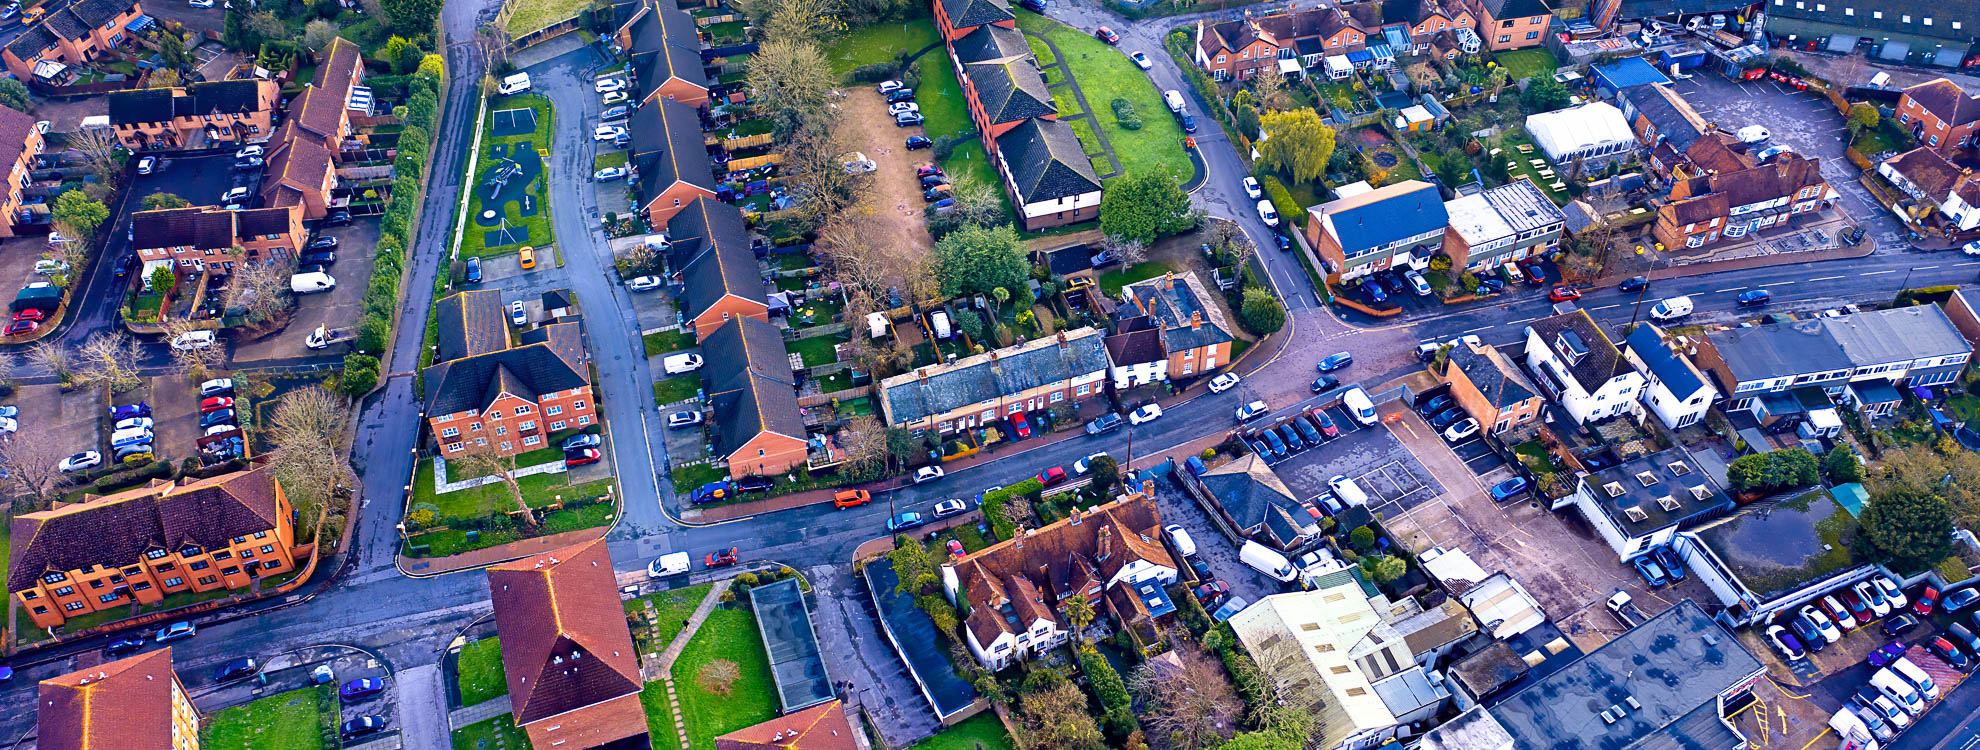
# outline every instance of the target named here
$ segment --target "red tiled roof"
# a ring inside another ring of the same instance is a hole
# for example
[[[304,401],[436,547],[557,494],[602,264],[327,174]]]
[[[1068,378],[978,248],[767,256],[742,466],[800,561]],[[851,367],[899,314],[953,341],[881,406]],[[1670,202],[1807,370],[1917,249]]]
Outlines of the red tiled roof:
[[[1980,119],[1980,96],[1968,96],[1959,85],[1945,78],[1938,78],[1903,89],[1904,95],[1951,127],[1965,124]]]
[[[489,568],[488,577],[513,710],[520,725],[641,691],[641,675],[618,593],[610,556],[602,539]]]
[[[38,733],[37,747],[43,750],[173,750],[172,687],[175,682],[169,647],[41,681],[36,705]]]
[[[177,550],[189,544],[211,549],[225,546],[235,537],[273,530],[280,519],[277,486],[271,472],[261,469],[229,474],[181,485],[163,481],[108,496],[15,517],[13,523],[9,586],[14,592],[29,589],[45,573],[77,570],[89,565],[126,565],[136,562],[149,549]]]
[[[0,107],[0,170],[15,163],[26,149],[27,140],[34,134],[36,126],[35,118],[8,107]]]
[[[844,706],[836,699],[801,711],[716,737],[716,750],[851,750],[857,746],[853,729],[847,719]]]
[[[319,54],[319,64],[311,88],[302,95],[293,121],[324,139],[342,138],[339,126],[347,108],[350,91],[357,79],[356,73],[361,64],[361,52],[355,44],[338,37],[333,40],[329,48]]]
[[[1177,567],[1165,548],[1153,538],[1159,533],[1160,518],[1153,499],[1144,495],[1101,506],[1076,518],[1065,519],[981,550],[955,563],[973,610],[964,623],[985,647],[1003,632],[1015,632],[1040,618],[1057,622],[1053,614],[1061,599],[1084,594],[1084,588],[1095,580],[1106,581],[1132,561],[1143,560],[1162,567]],[[999,610],[1008,605],[1021,622],[1014,629]]]

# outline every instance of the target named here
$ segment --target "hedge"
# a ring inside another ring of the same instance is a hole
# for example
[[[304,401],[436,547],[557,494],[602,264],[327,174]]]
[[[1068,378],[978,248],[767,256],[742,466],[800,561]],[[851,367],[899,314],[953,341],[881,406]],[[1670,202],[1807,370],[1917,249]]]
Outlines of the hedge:
[[[395,324],[408,240],[414,237],[413,218],[424,191],[426,158],[431,147],[430,140],[439,112],[438,92],[445,65],[438,55],[430,55],[421,63],[419,75],[389,79],[389,85],[400,85],[399,78],[405,79],[404,88],[411,92],[403,114],[404,124],[394,165],[397,174],[380,221],[380,236],[375,253],[373,272],[362,300],[364,311],[360,324],[358,350],[383,352]],[[351,396],[361,396],[376,386],[380,372],[379,359],[361,353],[346,356],[342,390]]]
[[[990,521],[994,535],[1001,540],[1008,540],[1014,536],[1015,526],[1006,519],[1003,507],[1012,497],[1027,496],[1036,499],[1045,486],[1035,478],[1031,478],[1005,488],[985,494],[980,504],[981,514]]]
[[[1105,710],[1104,719],[1109,733],[1117,737],[1124,737],[1133,732],[1138,726],[1132,712],[1132,700],[1122,678],[1109,662],[1091,645],[1081,643],[1075,652],[1079,665]]]
[[[1118,123],[1124,130],[1138,130],[1143,127],[1143,123],[1132,103],[1123,98],[1116,98],[1111,101],[1111,106]]]
[[[1293,222],[1302,227],[1306,224],[1307,212],[1292,196],[1289,191],[1275,175],[1265,175],[1260,180],[1266,195],[1280,216],[1282,229],[1289,222]]]

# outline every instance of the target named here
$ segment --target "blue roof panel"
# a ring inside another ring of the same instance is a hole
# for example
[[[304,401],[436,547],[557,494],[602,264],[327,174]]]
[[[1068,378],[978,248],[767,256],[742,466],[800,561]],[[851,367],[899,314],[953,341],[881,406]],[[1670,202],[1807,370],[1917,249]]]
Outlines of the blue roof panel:
[[[1694,393],[1705,384],[1661,339],[1651,325],[1638,325],[1626,339],[1626,345],[1650,370],[1652,374],[1680,399]]]
[[[1635,86],[1661,83],[1666,84],[1671,83],[1670,79],[1641,57],[1629,57],[1608,65],[1595,66],[1593,72],[1600,84],[1615,91]]]
[[[1449,218],[1437,187],[1425,183],[1418,188],[1383,199],[1337,211],[1330,218],[1346,252],[1350,255],[1445,227],[1449,224]]]

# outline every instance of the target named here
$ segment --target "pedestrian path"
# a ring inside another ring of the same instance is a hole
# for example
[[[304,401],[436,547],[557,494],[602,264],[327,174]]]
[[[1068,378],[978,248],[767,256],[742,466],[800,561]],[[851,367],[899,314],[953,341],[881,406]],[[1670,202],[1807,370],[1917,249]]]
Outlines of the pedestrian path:
[[[456,728],[464,727],[479,722],[510,713],[512,709],[511,698],[505,694],[472,706],[467,706],[451,711],[448,717],[450,726]]]
[[[679,740],[679,747],[685,748],[690,746],[675,686],[671,674],[671,668],[700,627],[720,601],[721,595],[728,590],[730,578],[723,578],[716,582],[666,649],[650,661],[642,659],[642,677],[647,682],[660,681],[665,687],[668,708]]]
[[[444,458],[434,457],[435,475],[435,495],[444,494],[500,482],[501,478],[495,475],[487,475],[457,482],[447,482],[447,463]],[[560,459],[548,463],[519,468],[507,473],[513,478],[519,479],[526,476],[549,473],[560,473],[567,470],[564,460]]]
[[[1063,81],[1048,88],[1069,88],[1082,112],[1075,115],[1063,115],[1058,119],[1068,123],[1084,119],[1088,121],[1090,131],[1101,153],[1085,155],[1093,159],[1104,158],[1110,169],[1106,174],[1096,175],[1100,179],[1105,180],[1119,175],[1124,171],[1120,161],[1100,126],[1097,117],[1065,61],[1065,57],[1050,40],[1041,35],[1025,32],[1025,36],[1043,43],[1051,52],[1055,61],[1052,65],[1040,65],[1041,76],[1048,69],[1057,68]]]

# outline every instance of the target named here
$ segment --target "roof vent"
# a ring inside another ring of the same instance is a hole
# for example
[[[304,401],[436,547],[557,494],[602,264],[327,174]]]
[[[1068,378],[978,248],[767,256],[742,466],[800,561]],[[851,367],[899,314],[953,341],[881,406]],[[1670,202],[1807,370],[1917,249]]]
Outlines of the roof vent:
[[[1657,484],[1658,478],[1653,473],[1646,471],[1636,473],[1635,477],[1643,486],[1648,487]]]
[[[1638,700],[1632,695],[1625,696],[1625,701],[1632,710],[1641,710],[1642,706]]]
[[[1685,463],[1681,461],[1677,461],[1670,464],[1668,468],[1674,476],[1683,476],[1691,473],[1691,468]]]
[[[1647,520],[1647,513],[1638,506],[1630,506],[1623,509],[1625,515],[1631,522],[1641,522]]]
[[[1619,705],[1612,705],[1609,707],[1608,711],[1619,718],[1626,716],[1628,712]]]
[[[1679,502],[1673,497],[1669,495],[1665,495],[1658,498],[1658,502],[1661,508],[1668,512],[1674,512],[1678,510],[1680,506]]]
[[[1612,498],[1621,496],[1625,494],[1625,490],[1621,483],[1612,481],[1603,485],[1605,492]]]

